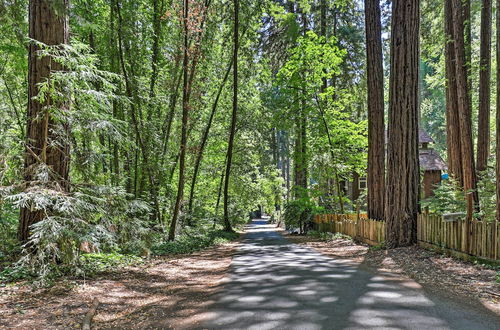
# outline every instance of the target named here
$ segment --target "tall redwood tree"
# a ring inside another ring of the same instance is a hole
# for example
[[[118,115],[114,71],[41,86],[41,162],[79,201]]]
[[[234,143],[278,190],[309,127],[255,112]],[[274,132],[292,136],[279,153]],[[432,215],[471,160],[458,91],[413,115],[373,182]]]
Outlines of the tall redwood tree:
[[[416,219],[419,209],[418,201],[419,193],[418,125],[419,107],[418,65],[419,61],[419,0],[394,0],[392,6],[391,61],[390,81],[387,165],[387,174],[385,204],[386,236],[386,243],[389,248],[411,245],[416,242]]]
[[[471,109],[467,69],[466,52],[466,47],[464,41],[464,33],[463,6],[461,0],[452,0],[453,25],[455,38],[454,41],[456,78],[458,101],[458,113],[459,121],[462,164],[463,184],[467,202],[467,217],[471,219],[475,208],[478,209],[478,204],[477,183],[474,160],[474,154],[472,138]]]
[[[37,172],[43,167],[48,168],[49,174],[48,184],[52,188],[66,193],[69,189],[69,154],[70,150],[68,132],[69,126],[60,120],[55,120],[47,107],[55,107],[64,112],[69,106],[68,102],[52,99],[49,95],[41,102],[35,98],[39,93],[39,84],[51,78],[51,72],[63,70],[63,67],[49,56],[40,57],[38,53],[40,48],[32,41],[29,46],[28,96],[27,131],[27,136],[25,158],[25,180],[29,188],[34,183]],[[69,0],[29,0],[29,35],[30,39],[52,46],[67,44],[69,40],[69,29],[68,18]],[[30,226],[42,220],[45,215],[43,211],[26,207],[21,209],[18,236],[21,242],[26,242],[30,236]]]
[[[368,171],[367,175],[368,193],[368,218],[382,220],[384,213],[385,173],[385,149],[384,104],[383,62],[381,32],[381,16],[379,0],[365,0],[366,41],[367,78],[368,110]]]
[[[491,35],[492,5],[491,0],[482,0],[481,21],[480,60],[479,101],[478,124],[477,155],[477,171],[480,172],[486,170],[489,155],[490,141],[490,88],[491,66]]]
[[[463,181],[462,167],[459,118],[458,111],[458,101],[455,64],[454,31],[453,25],[452,0],[444,0],[444,25],[446,37],[445,54],[446,86],[446,117],[447,139],[448,170],[451,176],[461,184]]]

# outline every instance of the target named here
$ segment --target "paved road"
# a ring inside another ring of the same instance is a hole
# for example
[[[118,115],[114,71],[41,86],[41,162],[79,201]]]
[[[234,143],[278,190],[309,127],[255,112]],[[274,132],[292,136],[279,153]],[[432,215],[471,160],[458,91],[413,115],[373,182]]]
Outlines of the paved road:
[[[489,329],[500,329],[500,317],[479,306],[475,307],[425,292],[414,282],[394,276],[360,269],[356,263],[327,257],[309,248],[290,243],[263,219],[252,222],[231,265],[229,278],[222,288],[213,298],[215,302],[210,310],[211,319],[203,325],[203,329],[253,329],[257,330],[276,329],[462,329],[468,330]]]

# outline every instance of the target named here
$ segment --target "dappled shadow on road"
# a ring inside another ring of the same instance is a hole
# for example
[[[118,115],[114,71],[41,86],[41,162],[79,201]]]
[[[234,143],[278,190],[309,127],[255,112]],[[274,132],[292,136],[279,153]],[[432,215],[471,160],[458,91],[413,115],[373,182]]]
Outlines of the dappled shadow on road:
[[[495,329],[498,321],[494,316],[483,317],[477,314],[470,314],[460,306],[453,306],[434,297],[432,299],[425,295],[417,283],[394,274],[386,273],[374,273],[361,269],[359,263],[344,259],[333,259],[318,253],[309,248],[290,243],[264,221],[254,221],[233,260],[228,281],[213,297],[215,303],[203,317],[211,318],[200,328],[217,329],[362,329],[370,328],[419,329]]]

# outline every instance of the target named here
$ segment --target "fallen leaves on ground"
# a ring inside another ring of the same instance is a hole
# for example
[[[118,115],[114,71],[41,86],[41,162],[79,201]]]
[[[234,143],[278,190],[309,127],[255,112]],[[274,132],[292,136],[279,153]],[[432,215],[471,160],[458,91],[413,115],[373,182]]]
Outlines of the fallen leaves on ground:
[[[33,291],[29,285],[14,285],[0,288],[0,328],[45,329],[80,328],[84,316],[95,297],[99,299],[100,303],[93,321],[93,329],[116,328],[138,329],[149,328],[172,328],[174,324],[176,329],[190,328],[202,321],[200,315],[212,302],[209,297],[222,283],[236,247],[237,243],[230,243],[188,255],[152,259],[141,266],[131,267],[101,275],[94,279],[88,280],[59,281],[53,288]]]

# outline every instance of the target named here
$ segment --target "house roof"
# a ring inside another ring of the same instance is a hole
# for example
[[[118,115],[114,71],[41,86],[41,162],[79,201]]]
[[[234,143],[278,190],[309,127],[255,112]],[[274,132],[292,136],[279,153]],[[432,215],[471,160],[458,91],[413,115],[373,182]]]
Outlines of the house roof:
[[[424,129],[420,128],[419,127],[418,133],[419,143],[433,143],[435,142],[432,138]],[[388,132],[389,131],[385,130],[385,140],[387,144],[388,138]]]
[[[418,133],[419,137],[419,143],[434,143],[434,141],[431,137],[424,129],[420,128],[419,129]]]
[[[431,149],[423,149],[419,150],[419,156],[420,168],[426,170],[426,171],[443,170],[447,170],[447,166],[446,164],[436,151]]]

